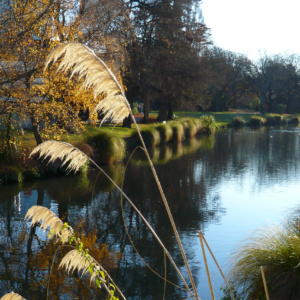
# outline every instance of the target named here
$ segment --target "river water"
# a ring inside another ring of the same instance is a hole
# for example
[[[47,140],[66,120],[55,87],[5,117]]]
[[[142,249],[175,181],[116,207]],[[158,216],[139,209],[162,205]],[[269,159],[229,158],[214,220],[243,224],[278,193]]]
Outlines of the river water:
[[[163,146],[150,152],[174,217],[201,299],[211,299],[197,230],[201,230],[225,274],[230,266],[230,255],[241,246],[243,241],[264,227],[282,223],[300,209],[300,129],[293,127],[269,127],[260,129],[220,130],[213,136],[193,139],[182,144]],[[28,299],[46,299],[46,284],[56,246],[53,242],[48,242],[47,235],[37,228],[30,229],[24,217],[28,208],[37,204],[45,206],[83,233],[82,239],[86,245],[94,245],[93,255],[105,266],[128,299],[164,299],[181,299],[189,296],[179,278],[150,232],[126,201],[122,210],[119,192],[100,174],[95,170],[86,175],[53,178],[16,185],[0,186],[0,297],[13,290]],[[183,275],[188,280],[178,247],[158,191],[142,151],[138,150],[133,156],[126,170],[124,164],[118,164],[105,169],[120,186],[124,177],[124,190],[148,220],[170,252]],[[67,276],[64,270],[53,271],[49,291],[51,299],[100,299],[99,289],[88,286],[90,282],[78,280],[80,274],[73,277]],[[223,295],[220,288],[224,283],[210,255],[206,251],[214,291],[217,300]],[[167,273],[167,279],[177,285],[167,284],[153,273],[150,267],[163,276]],[[58,254],[55,263],[60,259]],[[136,251],[144,260],[140,259]]]

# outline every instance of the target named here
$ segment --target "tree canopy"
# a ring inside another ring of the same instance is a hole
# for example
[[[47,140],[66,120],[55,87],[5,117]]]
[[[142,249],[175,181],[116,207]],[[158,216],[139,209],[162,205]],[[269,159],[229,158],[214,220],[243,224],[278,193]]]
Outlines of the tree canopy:
[[[90,92],[81,90],[75,77],[71,80],[57,74],[50,68],[44,71],[44,63],[51,50],[59,44],[68,41],[78,41],[91,47],[112,69],[123,85],[130,103],[139,102],[144,104],[144,121],[147,122],[150,109],[158,109],[158,122],[173,118],[173,109],[188,110],[203,110],[222,111],[231,109],[260,107],[260,112],[284,112],[288,113],[300,111],[299,64],[299,56],[293,55],[262,56],[256,63],[243,56],[214,46],[210,39],[210,32],[204,22],[201,11],[201,1],[191,0],[40,0],[27,1],[15,0],[2,0],[0,7],[0,29],[2,37],[0,44],[0,120],[6,133],[6,141],[11,139],[13,130],[18,122],[33,129],[37,143],[41,142],[43,137],[57,137],[59,133],[82,128],[82,117],[84,111],[92,123],[98,117],[88,114],[99,100],[94,98]],[[8,148],[11,143],[5,143]]]

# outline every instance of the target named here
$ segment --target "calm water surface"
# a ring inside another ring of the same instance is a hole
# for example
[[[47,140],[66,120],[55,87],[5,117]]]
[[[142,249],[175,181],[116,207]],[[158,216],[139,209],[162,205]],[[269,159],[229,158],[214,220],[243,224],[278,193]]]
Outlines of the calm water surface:
[[[201,230],[225,273],[228,268],[228,259],[241,243],[255,231],[268,225],[279,224],[296,212],[300,207],[300,128],[275,128],[228,130],[218,131],[214,137],[203,137],[178,145],[173,145],[154,150],[151,154],[156,165],[157,171],[168,200],[193,272],[201,299],[210,299],[210,295],[197,231]],[[56,248],[38,228],[29,229],[28,223],[23,220],[27,209],[36,204],[46,206],[74,227],[79,226],[89,238],[85,240],[85,244],[98,244],[94,254],[110,272],[128,299],[163,299],[164,291],[164,281],[155,276],[143,263],[134,250],[127,236],[123,220],[119,193],[100,175],[92,171],[87,178],[80,176],[50,179],[18,185],[0,186],[0,296],[12,290],[21,294],[28,299],[44,299],[46,292],[45,284],[49,269],[49,263]],[[166,245],[184,275],[186,274],[174,236],[154,181],[142,153],[137,152],[128,167],[125,178],[124,189],[127,194],[143,213]],[[164,274],[164,255],[149,231],[125,201],[124,206],[124,218],[132,240],[136,248],[148,265],[160,274]],[[88,281],[82,283],[77,276],[70,278],[61,270],[52,281],[51,290],[51,299],[100,299],[99,290],[89,288]],[[224,284],[208,252],[207,254],[216,300],[223,296],[220,287]],[[168,284],[166,290],[166,299],[181,299],[189,295],[178,287]],[[116,182],[121,184],[125,168],[122,164],[107,169]],[[167,261],[167,279],[182,287],[181,282]]]

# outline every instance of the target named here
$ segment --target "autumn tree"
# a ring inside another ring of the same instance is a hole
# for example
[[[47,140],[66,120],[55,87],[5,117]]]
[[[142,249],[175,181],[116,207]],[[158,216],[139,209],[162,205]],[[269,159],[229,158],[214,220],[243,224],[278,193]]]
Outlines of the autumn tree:
[[[52,137],[58,138],[60,133],[70,129],[83,128],[78,115],[80,110],[92,110],[99,99],[94,99],[91,93],[81,91],[75,77],[70,80],[62,76],[58,77],[51,69],[44,71],[44,62],[53,47],[60,43],[67,41],[78,41],[85,43],[92,44],[95,51],[111,62],[110,66],[117,74],[124,63],[124,55],[126,32],[129,22],[128,14],[123,3],[117,0],[108,0],[104,1],[94,0],[44,0],[26,1],[16,0],[14,1],[4,1],[0,9],[0,30],[2,34],[0,53],[0,85],[1,97],[0,110],[2,123],[6,126],[8,133],[12,131],[13,121],[20,122],[24,128],[24,123],[32,128],[37,144],[42,143],[42,135],[47,138]],[[7,138],[12,139],[8,134]]]

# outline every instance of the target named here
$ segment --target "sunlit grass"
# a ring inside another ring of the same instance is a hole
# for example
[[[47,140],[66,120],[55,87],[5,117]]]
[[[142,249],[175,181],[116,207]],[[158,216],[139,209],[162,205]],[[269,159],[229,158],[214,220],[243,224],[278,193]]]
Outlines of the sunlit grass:
[[[175,142],[179,143],[180,142],[183,140],[185,132],[184,129],[183,125],[179,122],[175,121],[169,121],[168,123],[171,127],[173,132],[172,141]]]
[[[160,138],[160,134],[156,129],[154,125],[150,125],[148,126],[142,126],[140,129],[141,134],[143,139],[146,146],[152,148],[160,144],[161,140]],[[140,144],[139,139],[138,133],[136,132],[135,131],[132,135],[132,139],[135,145],[136,145]]]
[[[172,138],[173,132],[171,127],[169,123],[162,123],[155,126],[156,130],[159,132],[160,136],[161,143],[168,143]]]
[[[183,118],[178,120],[178,122],[179,122],[183,125],[185,136],[189,138],[192,137],[193,137],[197,134],[198,130],[198,126],[197,125],[193,120],[192,118]]]
[[[126,144],[124,139],[108,131],[99,131],[99,133],[93,135],[89,135],[85,138],[87,143],[92,146],[95,152],[94,155],[96,159],[99,163],[111,163],[115,162],[120,161],[125,158],[126,154]]]

